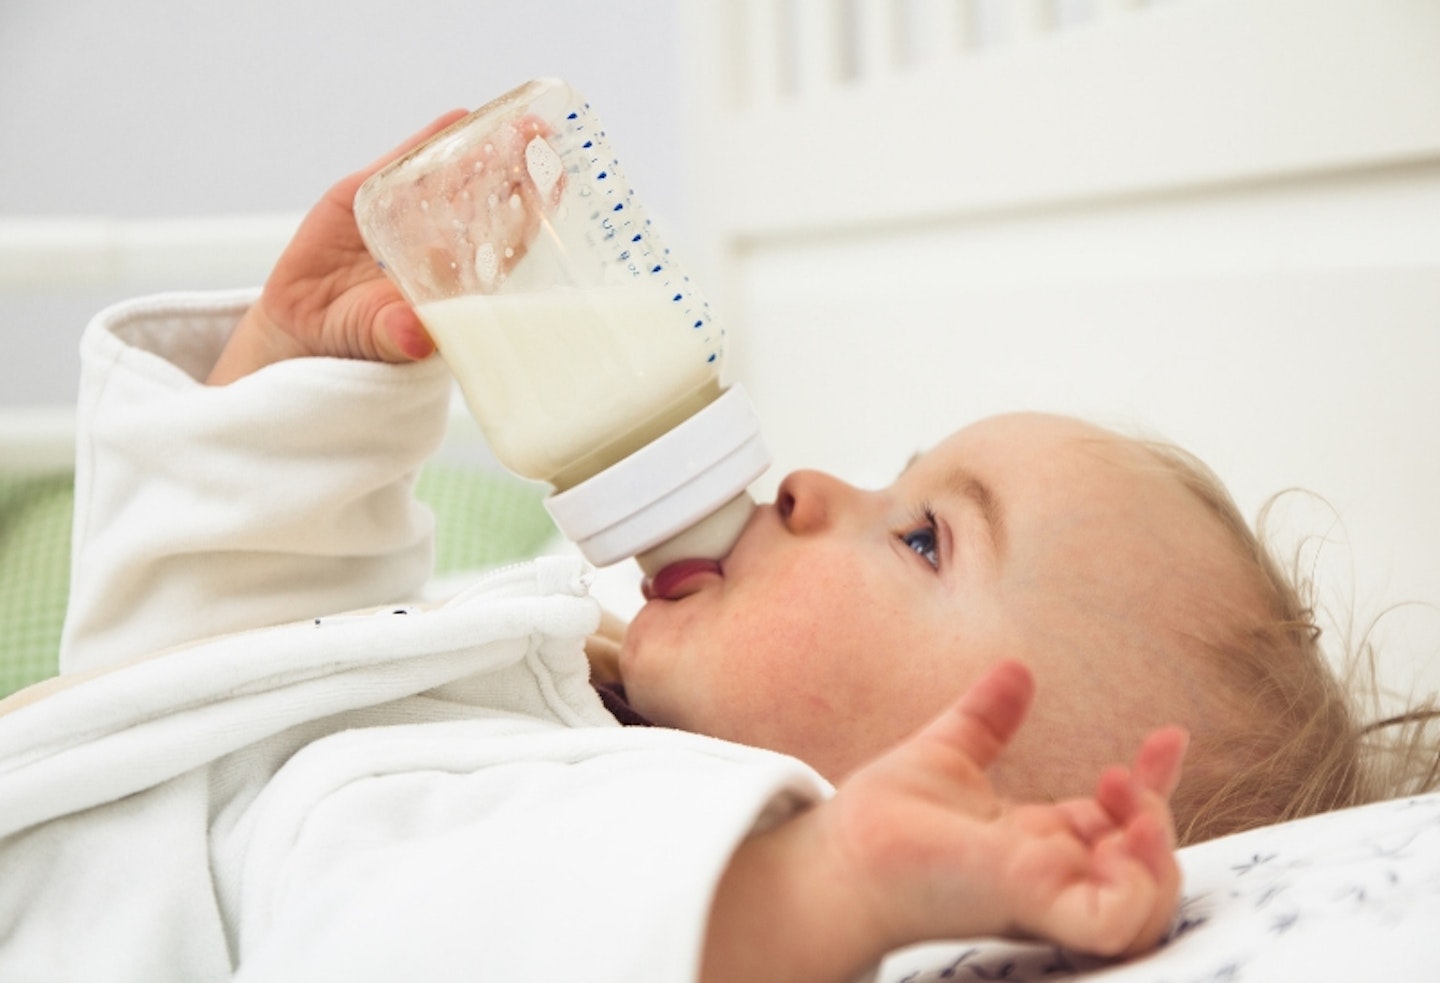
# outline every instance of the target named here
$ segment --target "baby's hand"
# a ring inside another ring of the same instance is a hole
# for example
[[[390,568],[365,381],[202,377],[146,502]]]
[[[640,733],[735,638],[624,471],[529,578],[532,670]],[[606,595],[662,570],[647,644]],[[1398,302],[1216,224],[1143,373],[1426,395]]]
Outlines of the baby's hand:
[[[929,940],[994,936],[1043,939],[1077,950],[1108,956],[1137,954],[1157,944],[1178,905],[1180,880],[1168,799],[1178,781],[1187,738],[1177,727],[1155,731],[1144,741],[1131,768],[1114,766],[1099,777],[1093,797],[1055,803],[1016,803],[998,797],[985,772],[1021,724],[1034,688],[1026,668],[1003,662],[976,683],[958,702],[924,730],[842,782],[834,798],[744,842],[732,858],[712,905],[704,980],[846,980],[898,947]]]
[[[1155,731],[1143,743],[1131,768],[1113,766],[1099,777],[1093,797],[1053,803],[1011,803],[998,797],[984,773],[1019,727],[1034,690],[1028,671],[1016,663],[1002,663],[980,680],[957,704],[913,738],[852,776],[823,810],[834,850],[854,863],[856,882],[872,885],[874,917],[901,943],[922,939],[995,935],[1042,938],[1078,950],[1107,956],[1138,953],[1152,947],[1164,934],[1178,902],[1180,875],[1173,852],[1175,840],[1168,799],[1177,784],[1187,738],[1177,727]]]
[[[209,384],[225,384],[282,359],[316,355],[394,362],[425,359],[435,347],[416,314],[365,247],[352,209],[357,191],[367,178],[464,116],[460,110],[441,117],[388,154],[333,186],[305,218],[273,269],[257,302],[246,312],[209,375]],[[546,188],[537,188],[526,161],[531,143],[550,134],[545,122],[526,114],[510,122],[507,138],[474,150],[459,178],[445,191],[420,183],[404,192],[414,199],[402,206],[396,221],[410,221],[404,236],[413,244],[427,244],[434,261],[429,273],[432,288],[441,296],[478,291],[487,292],[525,255],[540,226],[540,214],[555,205],[565,186],[564,174],[556,174]],[[485,231],[483,248],[454,236],[451,222]],[[443,195],[444,223],[433,222],[424,215],[431,195]]]
[[[318,355],[397,362],[427,357],[435,347],[412,310],[366,249],[355,221],[353,202],[358,188],[370,175],[465,115],[458,110],[441,117],[388,154],[333,186],[305,217],[268,278],[261,295],[236,328],[207,380],[211,385],[231,382],[274,362],[299,356]]]

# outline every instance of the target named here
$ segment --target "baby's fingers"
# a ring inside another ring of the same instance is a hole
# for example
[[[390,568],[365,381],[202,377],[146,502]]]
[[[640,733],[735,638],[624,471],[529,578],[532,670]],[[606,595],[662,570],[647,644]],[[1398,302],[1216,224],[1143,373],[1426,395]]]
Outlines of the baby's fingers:
[[[1168,800],[1178,784],[1189,735],[1179,727],[1166,727],[1151,733],[1141,745],[1132,768],[1113,766],[1103,772],[1096,786],[1095,801],[1107,820],[1118,828],[1125,827],[1138,816],[1148,812],[1157,816],[1165,823],[1169,822]],[[1092,823],[1099,826],[1100,822],[1092,817]]]
[[[922,740],[933,740],[953,750],[958,750],[981,769],[989,767],[1020,726],[1033,696],[1034,684],[1028,670],[1020,663],[1006,661],[997,664],[971,686],[957,703],[926,727],[918,736]]]
[[[1124,842],[1126,852],[1146,869],[1154,880],[1156,900],[1147,917],[1124,953],[1133,954],[1147,950],[1159,942],[1172,921],[1178,903],[1181,884],[1181,873],[1173,849],[1173,837],[1168,824],[1152,814],[1138,816],[1125,831]]]
[[[1160,820],[1150,815],[1141,815],[1121,833],[1098,844],[1094,854],[1095,872],[1100,881],[1094,901],[1097,921],[1093,928],[1097,935],[1085,948],[1104,955],[1133,955],[1149,950],[1161,940],[1172,919],[1179,898],[1180,872],[1169,844],[1169,836]]]
[[[401,299],[397,299],[382,309],[377,320],[379,335],[377,341],[380,357],[383,361],[398,362],[427,358],[435,349],[434,344],[418,317],[410,306]]]
[[[1189,735],[1183,728],[1171,726],[1159,729],[1148,735],[1136,755],[1133,771],[1136,779],[1146,789],[1168,800],[1175,790],[1180,779],[1183,762],[1188,745]]]
[[[1172,897],[1178,893],[1180,874],[1174,854],[1175,838],[1172,818],[1167,801],[1152,790],[1143,786],[1135,775],[1122,768],[1112,768],[1103,775],[1097,787],[1096,801],[1120,833],[1118,840],[1128,858],[1141,866],[1158,887],[1160,898]]]
[[[1137,817],[1124,831],[1124,842],[1127,852],[1150,872],[1159,886],[1162,894],[1178,892],[1180,873],[1173,846],[1173,838],[1164,818],[1148,813]]]
[[[1113,766],[1104,771],[1096,785],[1095,800],[1113,829],[1123,828],[1144,812],[1148,807],[1163,808],[1163,800],[1155,796],[1147,796],[1145,790],[1130,770],[1119,766]]]

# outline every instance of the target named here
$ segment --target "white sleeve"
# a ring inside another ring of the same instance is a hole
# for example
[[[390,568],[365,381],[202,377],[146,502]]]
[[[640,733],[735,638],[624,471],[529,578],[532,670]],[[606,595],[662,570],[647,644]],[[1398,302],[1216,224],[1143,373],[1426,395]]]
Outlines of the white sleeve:
[[[247,864],[246,899],[256,903],[238,928],[238,981],[284,979],[362,983],[411,978],[436,983],[469,980],[584,980],[588,983],[683,983],[697,979],[714,893],[736,847],[750,832],[774,825],[828,794],[828,786],[797,760],[687,734],[643,728],[516,734],[509,740],[462,734],[481,725],[458,724],[442,768],[387,773],[383,755],[402,755],[409,735],[395,727],[382,738],[350,733],[337,740],[370,743],[371,774],[322,786],[312,775],[305,785],[312,797],[283,825],[273,811],[256,822],[270,830],[271,843],[252,845],[252,854],[284,857],[274,865]],[[291,771],[325,770],[309,755],[326,751],[312,745],[286,765]]]
[[[398,366],[325,357],[282,361],[222,388],[202,382],[254,293],[167,294],[118,305],[96,315],[82,339],[70,606],[62,641],[61,665],[64,672],[93,668],[203,637],[393,601],[415,594],[431,570],[433,517],[410,497],[415,471],[442,437],[449,396],[448,373],[438,359]]]

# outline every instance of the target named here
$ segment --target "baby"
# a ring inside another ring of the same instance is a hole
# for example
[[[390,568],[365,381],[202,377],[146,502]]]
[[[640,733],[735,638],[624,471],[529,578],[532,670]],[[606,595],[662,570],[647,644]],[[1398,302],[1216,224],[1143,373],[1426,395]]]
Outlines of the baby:
[[[580,693],[563,645],[521,651],[505,686],[451,681],[402,699],[279,732],[269,743],[228,755],[189,785],[157,785],[122,802],[127,819],[201,791],[211,867],[166,850],[163,858],[217,906],[229,944],[202,955],[259,974],[385,973],[384,958],[439,960],[460,930],[482,968],[537,964],[527,927],[557,916],[572,895],[597,917],[615,887],[602,873],[630,874],[653,915],[610,919],[602,948],[617,980],[651,967],[662,979],[743,980],[850,980],[905,943],[956,936],[1036,937],[1106,956],[1142,952],[1160,940],[1177,905],[1176,824],[1192,839],[1349,802],[1359,795],[1353,752],[1354,723],[1317,653],[1306,614],[1209,475],[1182,455],[1061,417],[1014,414],[971,425],[914,460],[889,488],[865,492],[816,472],[790,474],[724,560],[656,580],[649,600],[592,677],[614,674],[632,713],[657,727],[616,729],[592,693]],[[245,307],[215,357],[186,331],[201,309],[167,302],[164,317],[119,317],[90,347],[127,375],[98,389],[161,387],[211,425],[244,441],[268,408],[249,401],[326,377],[332,413],[290,421],[297,448],[311,427],[408,454],[405,411],[433,419],[446,389],[426,332],[361,244],[350,206],[357,188],[383,161],[338,183],[307,216],[257,299]],[[131,558],[119,525],[76,523],[78,604],[66,628],[65,669],[99,671],[167,645],[291,620],[331,603],[386,600],[424,561],[423,528],[376,524],[363,549],[358,532],[376,514],[408,515],[362,461],[336,492],[349,511],[322,529],[273,487],[274,529],[233,529],[234,508],[192,497],[246,467],[212,444],[213,458],[193,466],[163,447],[122,449],[134,489],[182,472],[192,495],[172,511],[177,530],[154,562]],[[388,762],[411,745],[416,723],[471,736],[396,785],[367,770],[296,821],[270,790],[372,736]],[[505,748],[549,748],[525,771],[519,758],[435,791],[474,741],[503,725]],[[546,842],[566,882],[545,881],[538,853],[505,879],[515,851],[486,831],[557,828]],[[473,903],[438,906],[403,932],[372,912],[443,886]],[[124,517],[130,495],[87,463],[83,442],[78,486],[97,497],[97,514]],[[294,822],[281,865],[245,859],[239,881],[225,871],[265,832]],[[335,419],[345,399],[379,399],[400,407],[384,427]],[[263,631],[222,641],[216,658],[253,643],[257,658],[281,645]],[[696,883],[674,902],[638,887],[689,872]],[[683,837],[741,800],[736,820],[707,840]],[[298,468],[323,465],[285,443],[257,448]],[[308,651],[317,637],[302,624],[268,629]],[[432,872],[412,860],[444,842],[447,868]],[[363,580],[367,594],[327,592],[325,578]],[[644,932],[669,948],[628,953]],[[282,566],[267,556],[303,552],[304,564]],[[584,976],[606,979],[592,946]],[[65,843],[58,826],[22,834]],[[442,117],[396,155],[458,118]],[[645,823],[682,844],[665,852]],[[125,430],[124,407],[101,424]],[[204,376],[212,389],[193,393],[189,376]],[[222,689],[253,696],[252,683]]]
[[[647,603],[624,634],[615,668],[631,706],[648,721],[794,754],[837,782],[931,718],[1004,656],[1025,662],[1043,682],[1030,722],[991,773],[1004,794],[1052,800],[1078,794],[1105,763],[1123,759],[1152,729],[1173,723],[1188,729],[1195,742],[1173,804],[1184,842],[1358,801],[1354,730],[1345,698],[1319,654],[1309,611],[1257,541],[1217,478],[1179,449],[1134,441],[1072,419],[1016,414],[973,424],[917,459],[889,489],[866,493],[809,471],[789,476],[719,570],[700,570]],[[309,217],[257,302],[244,316],[208,379],[224,385],[276,360],[307,354],[399,361],[426,358],[434,348],[419,321],[365,251],[350,211],[354,191],[384,160],[336,186]]]

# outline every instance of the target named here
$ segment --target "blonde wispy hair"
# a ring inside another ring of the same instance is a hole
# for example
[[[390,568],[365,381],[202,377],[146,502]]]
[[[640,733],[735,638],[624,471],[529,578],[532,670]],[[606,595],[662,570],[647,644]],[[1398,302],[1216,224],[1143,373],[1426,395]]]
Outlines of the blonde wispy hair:
[[[1273,512],[1285,491],[1267,501],[1252,528],[1215,472],[1192,454],[1172,444],[1143,438],[1138,442],[1203,504],[1224,530],[1248,577],[1247,603],[1230,606],[1229,623],[1206,626],[1199,639],[1222,686],[1215,695],[1226,723],[1214,733],[1194,735],[1191,755],[1198,767],[1196,780],[1181,786],[1175,804],[1182,842],[1193,842],[1304,816],[1440,788],[1440,708],[1433,694],[1398,713],[1384,714],[1373,623],[1353,638],[1348,619],[1337,623],[1340,649],[1333,663],[1322,646],[1313,572],[1304,562],[1304,547],[1297,547],[1288,568],[1277,560],[1271,545]]]

